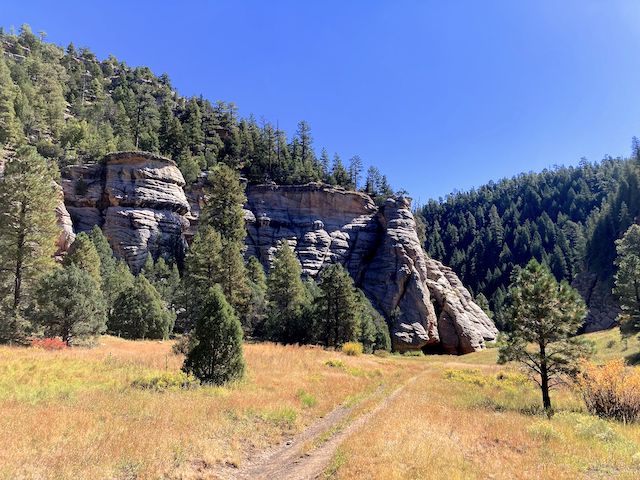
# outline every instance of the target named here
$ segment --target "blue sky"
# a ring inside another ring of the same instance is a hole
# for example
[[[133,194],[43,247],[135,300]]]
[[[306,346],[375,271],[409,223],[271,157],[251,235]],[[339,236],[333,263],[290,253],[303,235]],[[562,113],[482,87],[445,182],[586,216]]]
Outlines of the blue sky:
[[[180,93],[236,102],[242,115],[252,114],[275,122],[292,133],[299,119],[306,119],[311,125],[316,147],[338,152],[346,159],[358,153],[366,163],[378,165],[396,188],[403,187],[421,202],[517,173],[562,164],[576,164],[582,156],[595,161],[606,155],[628,155],[632,135],[640,135],[640,2],[611,0],[359,1],[112,1],[106,2],[20,0],[0,4],[0,24],[9,27],[29,23],[35,31],[45,30],[54,43],[89,47],[102,58],[111,53],[131,65],[148,65],[156,74],[167,72]]]

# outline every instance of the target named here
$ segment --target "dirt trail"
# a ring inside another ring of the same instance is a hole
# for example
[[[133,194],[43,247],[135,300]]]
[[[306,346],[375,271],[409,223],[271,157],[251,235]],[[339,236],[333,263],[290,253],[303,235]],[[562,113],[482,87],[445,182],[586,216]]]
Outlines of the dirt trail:
[[[372,409],[340,428],[340,424],[353,412],[356,406],[349,407],[339,406],[323,418],[280,446],[265,452],[258,457],[251,460],[240,468],[235,469],[227,468],[217,473],[221,480],[267,479],[272,480],[313,480],[321,476],[335,454],[337,449],[344,439],[367,423],[370,419],[388,406],[402,391],[406,385],[415,381],[417,375],[404,383],[387,396]],[[304,452],[303,448],[308,443],[325,436],[329,437],[314,449]]]

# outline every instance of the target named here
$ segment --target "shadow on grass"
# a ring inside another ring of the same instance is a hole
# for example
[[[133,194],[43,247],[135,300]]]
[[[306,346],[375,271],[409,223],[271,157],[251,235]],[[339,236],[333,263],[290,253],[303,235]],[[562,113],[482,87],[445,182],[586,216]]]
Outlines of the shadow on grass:
[[[631,354],[624,357],[627,364],[632,366],[639,365],[640,363],[640,352],[636,352],[636,353]]]

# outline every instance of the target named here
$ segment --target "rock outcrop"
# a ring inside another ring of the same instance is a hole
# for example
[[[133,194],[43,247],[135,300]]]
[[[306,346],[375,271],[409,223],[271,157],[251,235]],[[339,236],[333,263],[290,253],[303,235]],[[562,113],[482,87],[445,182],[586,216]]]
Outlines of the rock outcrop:
[[[372,302],[389,320],[393,343],[396,350],[420,349],[453,353],[467,353],[485,348],[485,341],[494,340],[498,332],[493,323],[474,302],[453,271],[426,256],[418,239],[415,223],[408,198],[390,199],[378,210],[367,195],[318,184],[301,186],[248,186],[247,191],[247,254],[257,256],[267,268],[279,242],[286,241],[294,248],[305,274],[314,277],[329,263],[342,263]]]
[[[586,333],[608,329],[617,325],[617,319],[620,312],[620,308],[612,293],[612,287],[611,282],[599,279],[597,275],[589,272],[583,272],[578,274],[572,282],[572,286],[577,289],[583,298],[588,308],[588,314],[580,331]]]
[[[183,256],[186,245],[182,232],[189,226],[185,216],[190,209],[183,188],[185,184],[182,174],[173,161],[156,155],[139,152],[118,152],[106,156],[100,164],[85,166],[72,166],[65,171],[62,182],[66,204],[76,232],[89,230],[95,225],[101,226],[117,256],[126,260],[135,271],[140,269],[148,253],[155,255],[167,254],[179,259]]]
[[[279,243],[285,240],[293,247],[301,263],[304,274],[315,278],[328,263],[339,263],[345,266],[357,284],[389,321],[394,346],[397,350],[420,349],[461,354],[483,349],[486,341],[494,340],[498,332],[492,322],[474,302],[453,271],[426,256],[420,245],[408,198],[390,199],[379,209],[368,195],[320,184],[310,184],[301,186],[248,185],[245,215],[247,225],[246,254],[258,257],[267,268]],[[101,226],[116,254],[125,259],[135,271],[141,267],[148,253],[182,258],[187,240],[195,233],[199,213],[204,201],[202,189],[196,186],[185,195],[183,177],[173,161],[143,152],[121,152],[108,155],[101,164],[69,167],[64,173],[63,184],[65,203],[76,232],[89,230],[95,225]],[[68,227],[64,212],[59,210],[61,226]]]

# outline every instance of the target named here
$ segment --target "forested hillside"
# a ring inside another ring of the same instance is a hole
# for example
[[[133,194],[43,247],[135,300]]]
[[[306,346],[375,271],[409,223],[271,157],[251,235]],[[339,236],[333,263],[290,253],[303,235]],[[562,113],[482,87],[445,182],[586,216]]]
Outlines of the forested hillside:
[[[201,97],[183,97],[175,90],[166,74],[157,77],[148,67],[130,67],[112,56],[101,61],[88,48],[76,48],[72,43],[65,49],[44,41],[44,35],[36,36],[25,24],[17,35],[0,31],[0,146],[25,141],[35,146],[40,154],[63,165],[95,162],[111,151],[136,149],[162,154],[176,160],[187,182],[194,181],[201,171],[221,162],[238,169],[252,182],[273,181],[280,184],[303,183],[321,181],[350,188],[361,187],[381,199],[392,192],[385,176],[372,166],[364,175],[362,159],[355,155],[345,164],[337,153],[330,157],[325,149],[316,154],[309,125],[304,121],[299,122],[297,130],[292,137],[269,122],[257,122],[255,118],[239,118],[235,104],[219,101],[214,103]]]
[[[426,224],[426,237],[425,248],[431,256],[451,266],[479,298],[480,303],[485,303],[486,298],[499,326],[504,327],[504,305],[511,274],[515,266],[523,266],[533,257],[548,264],[557,278],[571,280],[587,266],[603,278],[611,275],[615,253],[614,240],[624,232],[634,215],[640,212],[638,204],[638,176],[631,162],[621,159],[607,158],[599,163],[582,162],[576,167],[560,167],[538,173],[530,173],[488,184],[475,190],[453,194],[441,201],[431,201],[420,210]]]

